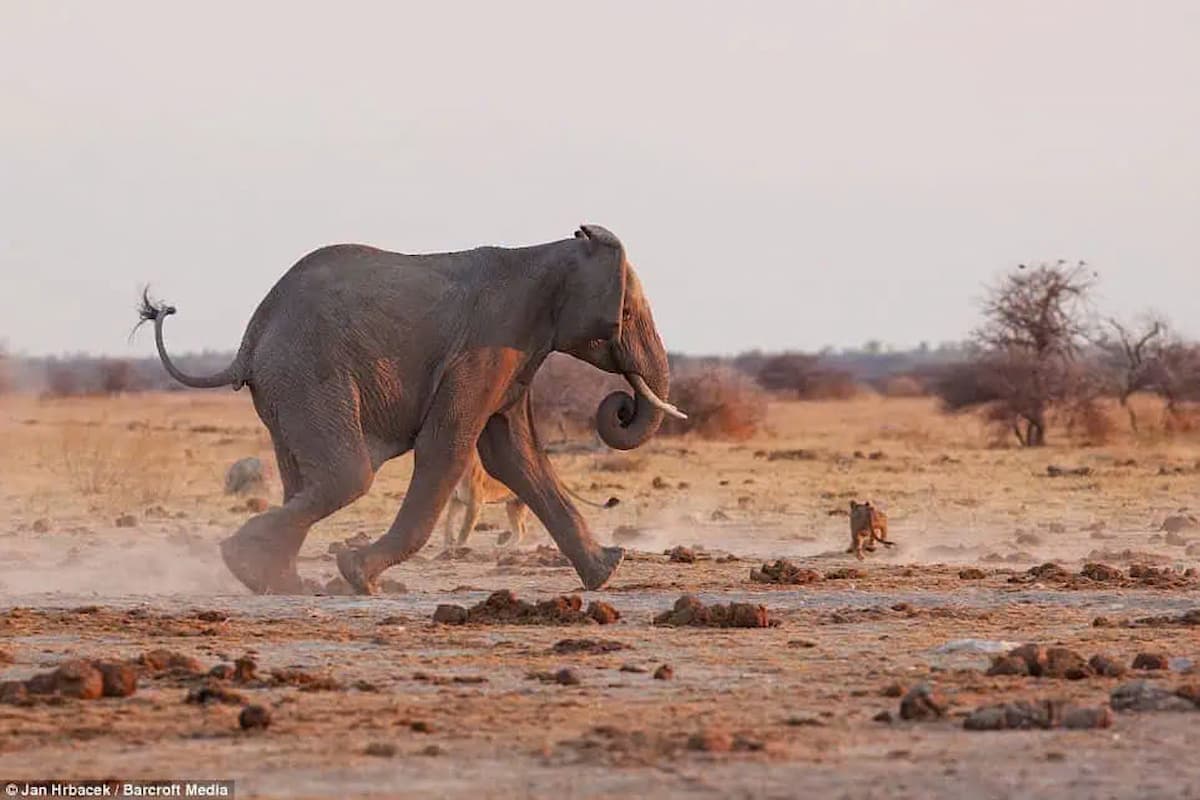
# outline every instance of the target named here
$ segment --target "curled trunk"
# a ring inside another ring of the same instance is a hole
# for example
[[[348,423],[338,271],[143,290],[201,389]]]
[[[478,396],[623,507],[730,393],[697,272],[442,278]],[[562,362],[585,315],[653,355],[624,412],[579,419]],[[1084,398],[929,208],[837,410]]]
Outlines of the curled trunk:
[[[664,410],[636,391],[631,395],[621,390],[608,395],[599,405],[596,418],[596,429],[602,440],[610,447],[620,450],[634,449],[645,443],[659,428],[665,415]],[[649,389],[659,398],[665,399],[668,395],[669,383],[665,373],[643,376]]]

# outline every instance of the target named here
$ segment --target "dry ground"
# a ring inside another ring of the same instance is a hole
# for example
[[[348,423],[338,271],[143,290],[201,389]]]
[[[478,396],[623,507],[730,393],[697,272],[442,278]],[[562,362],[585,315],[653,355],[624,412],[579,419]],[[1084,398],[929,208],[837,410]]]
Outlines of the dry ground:
[[[430,615],[439,603],[471,604],[504,587],[531,601],[580,590],[569,567],[497,563],[496,530],[478,531],[463,558],[439,561],[440,529],[419,557],[390,571],[409,591],[378,597],[250,597],[225,573],[213,546],[247,518],[246,499],[222,494],[223,470],[237,458],[255,454],[270,463],[270,445],[245,395],[180,393],[101,400],[0,399],[0,680],[22,679],[74,657],[128,658],[160,646],[198,658],[205,668],[250,653],[263,673],[292,666],[335,681],[322,689],[256,683],[234,688],[274,714],[267,732],[241,733],[237,705],[183,703],[194,678],[145,678],[133,698],[0,705],[0,777],[196,777],[237,779],[238,796],[639,797],[702,796],[965,797],[1200,797],[1200,762],[1193,749],[1200,713],[1119,714],[1110,730],[966,733],[961,716],[978,705],[1015,699],[1057,698],[1102,705],[1119,679],[1069,681],[984,675],[994,643],[1037,641],[1130,660],[1140,651],[1164,652],[1174,660],[1161,685],[1196,682],[1200,627],[1094,627],[1093,620],[1180,613],[1200,606],[1196,580],[1174,587],[1025,580],[1027,568],[1054,558],[1075,574],[1085,559],[1118,566],[1154,562],[1184,569],[1200,564],[1199,530],[1168,537],[1158,529],[1165,518],[1195,507],[1200,449],[1194,439],[1129,438],[1099,448],[989,449],[985,433],[971,417],[943,418],[926,399],[775,404],[769,434],[737,445],[661,438],[636,453],[557,452],[560,473],[583,496],[621,498],[616,509],[585,511],[598,537],[608,542],[619,528],[631,555],[607,590],[582,596],[609,601],[623,616],[614,626],[435,626]],[[336,573],[329,545],[360,533],[375,537],[389,525],[405,490],[411,461],[405,457],[384,467],[369,496],[313,529],[300,571],[325,581]],[[753,630],[663,629],[650,623],[684,591],[708,600],[761,602],[781,625]],[[869,496],[888,509],[897,546],[860,564],[847,556],[847,502]],[[884,690],[928,680],[950,699],[949,714],[933,722],[873,721],[900,702]],[[750,569],[778,556],[825,573],[852,566],[863,574],[780,588],[748,581]],[[616,642],[625,648],[592,654],[554,651],[568,637]],[[701,547],[697,563],[672,563],[661,553],[678,544]],[[530,675],[573,668],[580,683],[562,686]],[[1049,464],[1092,468],[1087,476],[1045,477]],[[482,521],[503,528],[503,506],[491,506]],[[535,522],[527,551],[549,539]],[[674,667],[671,681],[651,677],[662,663]],[[983,570],[981,580],[959,577],[966,565]],[[274,479],[262,496],[278,501]]]

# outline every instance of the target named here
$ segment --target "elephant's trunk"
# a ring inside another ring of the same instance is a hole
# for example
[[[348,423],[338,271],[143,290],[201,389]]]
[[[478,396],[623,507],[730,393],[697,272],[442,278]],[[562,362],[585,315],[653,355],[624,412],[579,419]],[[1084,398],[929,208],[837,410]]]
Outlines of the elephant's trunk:
[[[640,375],[627,373],[626,378],[636,390],[633,396],[625,392],[613,392],[602,401],[597,410],[596,427],[601,439],[610,447],[620,450],[634,449],[645,443],[658,430],[666,413],[682,416],[680,412],[664,400],[670,386],[665,369],[647,379]]]

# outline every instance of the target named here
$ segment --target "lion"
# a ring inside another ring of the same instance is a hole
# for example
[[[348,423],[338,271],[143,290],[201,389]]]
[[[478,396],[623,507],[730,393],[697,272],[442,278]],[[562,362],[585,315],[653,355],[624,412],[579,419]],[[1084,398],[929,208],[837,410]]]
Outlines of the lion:
[[[868,501],[861,503],[850,500],[850,546],[846,552],[855,554],[859,560],[864,560],[864,550],[872,552],[876,549],[873,542],[879,541],[888,547],[893,547],[895,543],[887,539],[887,515]]]
[[[525,533],[527,507],[507,486],[489,475],[482,465],[477,453],[472,453],[471,459],[462,477],[453,492],[446,509],[444,536],[445,547],[450,548],[456,544],[453,532],[453,519],[460,505],[465,511],[457,538],[457,546],[464,546],[478,521],[483,504],[504,502],[512,534],[500,543],[514,546],[521,544]]]

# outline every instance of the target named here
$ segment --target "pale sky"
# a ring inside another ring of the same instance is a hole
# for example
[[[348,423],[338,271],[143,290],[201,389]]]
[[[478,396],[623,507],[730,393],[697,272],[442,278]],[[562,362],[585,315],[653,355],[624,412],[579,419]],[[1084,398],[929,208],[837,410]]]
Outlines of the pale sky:
[[[668,348],[693,353],[856,345],[875,338],[901,346],[960,338],[975,324],[981,284],[1017,261],[1085,258],[1101,272],[1102,307],[1125,316],[1153,306],[1191,335],[1200,334],[1200,2],[952,0],[915,2],[423,2],[0,2],[0,340],[31,354],[77,351],[142,356],[154,352],[149,330],[126,343],[142,281],[180,309],[166,331],[171,350],[235,349],[254,306],[303,253],[326,243],[355,241],[406,252],[457,250],[485,244],[524,245],[567,237],[581,221],[603,224],[621,236],[648,292]]]

